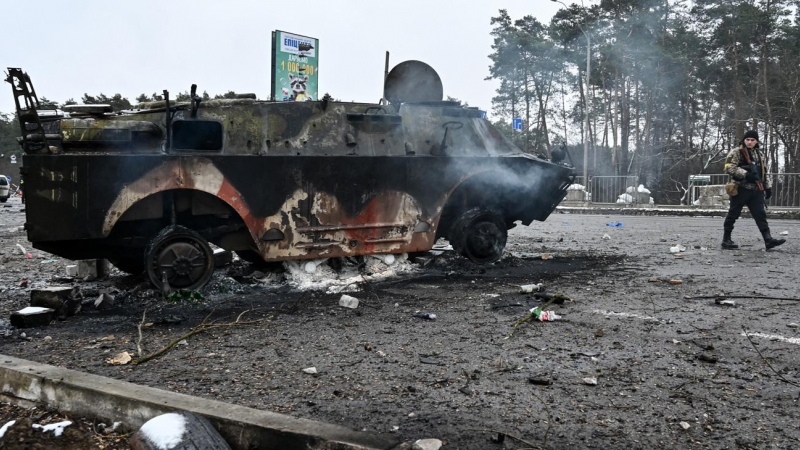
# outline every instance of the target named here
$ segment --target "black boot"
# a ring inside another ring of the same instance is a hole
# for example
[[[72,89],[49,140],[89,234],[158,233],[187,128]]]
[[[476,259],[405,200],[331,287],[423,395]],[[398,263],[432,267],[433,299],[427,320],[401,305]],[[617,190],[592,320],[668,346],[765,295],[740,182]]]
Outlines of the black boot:
[[[722,249],[726,249],[730,250],[739,248],[739,246],[732,241],[731,236],[732,230],[725,230],[724,233],[723,240],[721,245]]]
[[[785,239],[776,239],[772,238],[770,233],[771,232],[767,231],[762,234],[764,240],[767,251],[768,250],[781,245],[786,242]]]

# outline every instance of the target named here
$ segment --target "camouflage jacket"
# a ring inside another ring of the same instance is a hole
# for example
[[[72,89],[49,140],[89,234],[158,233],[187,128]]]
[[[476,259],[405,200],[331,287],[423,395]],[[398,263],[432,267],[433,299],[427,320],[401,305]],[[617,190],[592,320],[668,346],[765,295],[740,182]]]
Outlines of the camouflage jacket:
[[[742,151],[748,151],[744,145],[731,150],[727,155],[724,167],[725,172],[730,176],[730,180],[738,184],[740,188],[752,190],[758,190],[758,186],[753,182],[748,182],[745,178],[748,171],[748,165],[746,161],[742,156]],[[766,161],[762,156],[760,151],[757,147],[749,151],[751,162],[758,164],[760,171],[761,178],[764,189],[771,189],[771,183],[769,179],[766,175]]]

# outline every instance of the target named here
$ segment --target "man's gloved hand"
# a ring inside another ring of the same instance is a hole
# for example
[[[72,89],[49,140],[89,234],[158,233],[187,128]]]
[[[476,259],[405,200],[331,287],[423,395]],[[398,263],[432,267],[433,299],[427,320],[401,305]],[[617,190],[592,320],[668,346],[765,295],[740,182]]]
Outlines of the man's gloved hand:
[[[766,190],[765,188],[765,199],[770,199],[772,195],[772,190],[771,188],[767,188]]]
[[[751,183],[756,181],[756,177],[754,173],[750,171],[748,171],[745,176],[745,180],[748,182],[752,182]]]

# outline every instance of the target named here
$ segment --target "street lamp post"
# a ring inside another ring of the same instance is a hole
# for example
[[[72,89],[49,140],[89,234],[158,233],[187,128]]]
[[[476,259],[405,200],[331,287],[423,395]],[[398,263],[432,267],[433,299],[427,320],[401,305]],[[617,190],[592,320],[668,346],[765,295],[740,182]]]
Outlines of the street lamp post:
[[[584,97],[585,120],[584,135],[584,150],[583,173],[583,181],[585,185],[588,190],[588,160],[589,146],[588,141],[590,134],[590,129],[589,102],[588,98],[589,94],[589,86],[591,65],[590,61],[591,49],[591,43],[589,34],[588,34],[579,23],[578,26],[584,35],[587,41],[586,68],[585,88],[586,90]],[[566,4],[559,0],[550,0],[553,2],[559,3],[566,8],[569,8]],[[583,7],[583,0],[580,1]]]

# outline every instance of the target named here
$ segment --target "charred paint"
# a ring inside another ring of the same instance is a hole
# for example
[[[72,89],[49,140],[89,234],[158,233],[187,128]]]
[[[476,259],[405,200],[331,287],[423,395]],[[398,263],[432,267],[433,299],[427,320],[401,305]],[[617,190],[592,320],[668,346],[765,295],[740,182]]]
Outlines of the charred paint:
[[[170,103],[171,115],[166,113],[167,102],[151,102],[118,114],[94,114],[90,108],[75,116],[42,119],[48,146],[25,140],[24,179],[31,195],[27,207],[28,236],[34,246],[72,259],[99,258],[125,251],[141,254],[141,246],[173,220],[235,250],[256,249],[264,259],[272,261],[428,250],[464,208],[486,206],[502,212],[504,222],[545,220],[562,198],[573,174],[571,168],[523,153],[473,110],[452,102],[403,103],[384,105],[333,102],[266,102],[247,99],[203,101],[195,111],[190,103]],[[193,129],[190,147],[173,148],[179,129]],[[26,124],[33,124],[30,112],[25,111]],[[176,191],[173,199],[161,193]],[[181,128],[167,128],[181,120]],[[192,193],[188,200],[176,193]]]

